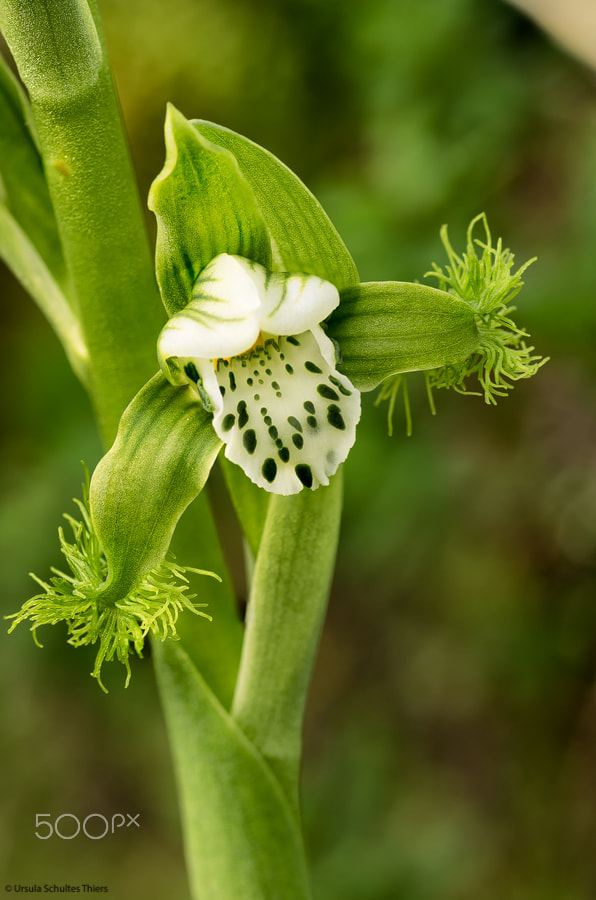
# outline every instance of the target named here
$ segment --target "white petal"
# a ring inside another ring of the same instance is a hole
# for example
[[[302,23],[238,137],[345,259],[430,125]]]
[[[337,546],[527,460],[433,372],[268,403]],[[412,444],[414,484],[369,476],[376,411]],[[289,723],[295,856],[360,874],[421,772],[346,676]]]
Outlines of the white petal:
[[[316,339],[310,331],[295,336],[283,337],[236,359],[219,361],[216,376],[223,393],[222,407],[214,413],[213,426],[226,445],[226,458],[239,465],[256,484],[272,492],[287,495],[296,493],[305,488],[328,484],[330,478],[346,458],[355,439],[355,429],[360,416],[360,396],[358,391],[323,358]]]
[[[158,343],[158,353],[162,360],[175,357],[216,359],[222,357],[230,357],[247,351],[257,340],[260,329],[259,321],[262,302],[261,289],[263,278],[260,272],[256,277],[253,267],[257,265],[240,257],[220,253],[202,272],[194,285],[191,303],[170,319],[161,333]]]
[[[339,293],[333,284],[315,276],[299,274],[273,273],[262,270],[266,273],[264,300],[261,315],[261,328],[263,332],[274,335],[296,335],[312,329],[327,317],[339,303]]]

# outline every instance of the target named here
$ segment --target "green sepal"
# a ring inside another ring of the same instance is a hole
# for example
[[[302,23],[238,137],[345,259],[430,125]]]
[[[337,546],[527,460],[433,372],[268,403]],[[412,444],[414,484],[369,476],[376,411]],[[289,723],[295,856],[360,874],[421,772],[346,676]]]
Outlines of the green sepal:
[[[242,174],[233,155],[204,138],[175,107],[169,104],[165,124],[166,161],[163,169],[152,184],[149,195],[149,207],[157,217],[156,270],[163,301],[171,316],[190,302],[193,285],[201,270],[220,253],[242,256],[270,267],[271,249],[266,226],[252,191]]]
[[[155,646],[156,672],[172,746],[185,832],[185,846],[193,897],[214,900],[266,900],[308,900],[310,894],[299,822],[272,771],[258,751],[213,695],[180,645],[169,640]]]
[[[295,174],[271,153],[243,136],[215,124],[200,120],[192,120],[192,124],[203,137],[233,153],[242,174],[252,189],[271,237],[274,255],[273,269],[280,271],[299,272],[316,275],[331,282],[339,289],[358,284],[360,279],[354,262],[344,243],[318,201]]]
[[[342,291],[340,304],[327,322],[328,335],[341,347],[342,361],[338,367],[360,391],[371,391],[391,375],[404,372],[432,369],[462,361],[472,354],[480,341],[473,308],[468,304],[446,292],[422,284],[395,282],[365,283]]]
[[[149,570],[161,564],[167,551],[176,525],[182,513],[203,488],[222,444],[212,428],[211,420],[188,389],[173,386],[159,373],[143,387],[123,414],[114,444],[95,469],[90,486],[90,505],[93,522],[108,564],[108,575],[99,602],[107,607],[127,595]]]
[[[5,206],[24,232],[56,279],[62,281],[65,274],[65,266],[53,208],[50,197],[41,157],[37,144],[32,115],[25,93],[0,55],[0,177],[3,190],[0,194],[0,202]]]

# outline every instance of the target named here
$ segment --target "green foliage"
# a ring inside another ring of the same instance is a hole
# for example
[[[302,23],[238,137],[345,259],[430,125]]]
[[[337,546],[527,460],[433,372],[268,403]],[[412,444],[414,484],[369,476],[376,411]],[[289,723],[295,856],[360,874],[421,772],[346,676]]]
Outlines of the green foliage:
[[[274,269],[316,275],[331,282],[340,290],[358,283],[359,279],[356,267],[343,241],[317,199],[294,173],[270,152],[246,138],[220,126],[194,119],[192,123],[202,135],[233,154],[244,177],[251,187],[267,226],[274,250]]]
[[[400,282],[365,283],[341,292],[341,304],[332,314],[327,324],[328,335],[339,345],[341,353],[341,369],[360,391],[371,391],[387,378],[397,373],[428,369],[458,361],[466,357],[478,343],[478,333],[474,314],[468,305],[444,291],[425,285]]]
[[[476,336],[466,355],[436,367],[431,365],[415,367],[424,370],[430,408],[434,415],[433,389],[450,388],[462,394],[479,395],[467,387],[466,380],[473,376],[479,381],[486,404],[496,404],[498,397],[506,396],[517,381],[532,377],[547,360],[533,353],[534,347],[526,345],[527,332],[518,327],[511,317],[516,308],[510,303],[523,287],[522,274],[535,260],[530,260],[513,272],[514,257],[510,250],[504,249],[500,238],[494,248],[485,214],[480,214],[468,225],[466,249],[460,258],[454,251],[449,240],[446,225],[441,230],[441,238],[448,255],[449,263],[444,270],[436,264],[426,277],[436,277],[443,291],[465,305]],[[388,428],[391,436],[394,407],[401,388],[403,393],[408,435],[412,430],[406,378],[402,373],[385,380],[376,402],[388,401]],[[484,226],[485,242],[473,237],[474,228],[479,222]],[[479,257],[477,247],[483,251]]]
[[[115,442],[96,468],[91,479],[90,500],[94,525],[109,566],[103,597],[104,603],[113,602],[134,588],[147,572],[159,565],[167,552],[175,528],[183,512],[202,490],[220,449],[221,444],[199,402],[188,389],[171,386],[162,375],[158,373],[134,398],[122,417]]]
[[[514,257],[510,250],[503,248],[501,237],[494,248],[485,214],[481,214],[471,221],[467,233],[467,247],[461,257],[455,253],[449,241],[446,226],[441,229],[441,237],[449,258],[445,271],[435,263],[429,275],[437,278],[442,288],[468,303],[475,312],[480,340],[473,354],[460,365],[447,365],[427,375],[430,388],[452,388],[461,393],[469,393],[465,384],[467,378],[475,375],[481,386],[485,402],[495,404],[498,397],[505,397],[516,381],[532,377],[547,360],[533,353],[534,347],[526,345],[527,332],[518,327],[511,317],[516,308],[510,303],[523,286],[522,275],[534,260],[530,260],[513,272]],[[473,237],[474,228],[479,221],[484,226],[485,242]],[[482,250],[481,256],[477,255],[476,246]]]
[[[55,280],[62,284],[65,277],[65,265],[58,231],[29,102],[20,84],[9,69],[5,61],[0,56],[0,118],[2,125],[0,132],[0,151],[1,205],[5,206],[25,233],[43,261],[50,270]],[[5,242],[0,242],[1,249]]]
[[[164,167],[153,183],[149,195],[149,207],[156,214],[158,229],[156,252],[156,268],[163,301],[170,315],[182,309],[189,303],[193,286],[202,269],[216,256],[224,252],[243,256],[264,265],[270,265],[270,243],[263,218],[250,189],[239,169],[237,162],[231,153],[210,143],[170,103],[166,118],[166,159]]]
[[[10,632],[23,621],[30,621],[34,639],[40,626],[66,623],[69,637],[67,642],[75,647],[99,644],[92,675],[105,692],[101,677],[102,666],[115,658],[125,666],[127,687],[131,676],[129,656],[133,651],[142,658],[143,645],[148,635],[160,640],[176,636],[176,623],[180,612],[185,609],[209,619],[198,607],[206,604],[193,604],[194,594],[187,594],[188,583],[185,575],[189,572],[217,577],[209,572],[179,565],[170,557],[164,558],[159,565],[145,574],[128,594],[109,604],[102,602],[102,591],[108,572],[108,563],[100,543],[90,515],[88,485],[83,487],[83,500],[75,500],[81,515],[80,520],[64,515],[72,530],[73,542],[68,541],[62,528],[59,529],[60,548],[71,573],[54,569],[49,583],[32,576],[44,591],[25,603],[20,612],[7,617],[14,619]]]
[[[213,900],[229,900],[234,897],[252,900],[274,897],[280,900],[310,900],[310,893],[300,825],[293,806],[284,795],[269,765],[230,714],[223,709],[180,645],[167,642],[156,647],[156,665],[158,681],[164,704],[178,781],[181,787],[180,802],[185,829],[190,881],[194,896],[205,896]]]

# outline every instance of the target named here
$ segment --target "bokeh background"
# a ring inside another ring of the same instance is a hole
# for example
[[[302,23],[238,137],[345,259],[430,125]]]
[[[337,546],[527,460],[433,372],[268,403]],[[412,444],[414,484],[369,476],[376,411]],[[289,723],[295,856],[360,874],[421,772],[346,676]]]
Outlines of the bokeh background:
[[[163,163],[163,108],[170,99],[188,116],[210,119],[242,132],[282,157],[317,194],[344,238],[365,280],[416,280],[443,257],[437,231],[448,221],[453,244],[462,248],[466,223],[481,210],[521,263],[537,255],[519,299],[519,317],[549,365],[492,409],[477,398],[439,393],[436,418],[427,409],[422,378],[410,378],[415,433],[408,439],[398,410],[393,438],[387,438],[385,413],[368,395],[357,444],[349,458],[342,546],[307,717],[304,774],[305,824],[317,900],[592,900],[596,895],[596,490],[596,78],[589,59],[576,58],[516,9],[499,0],[104,0],[100,3],[142,195]],[[1,641],[2,732],[0,870],[3,880],[106,883],[113,898],[188,898],[170,761],[150,663],[138,665],[128,692],[115,685],[107,700],[88,676],[92,656],[66,646],[60,629],[48,629],[40,651],[24,627]],[[69,371],[57,341],[35,307],[5,271],[1,283],[3,413],[0,458],[0,595],[7,614],[31,595],[30,569],[43,577],[59,561],[56,528],[81,484],[80,459],[94,465],[101,451],[85,396]],[[142,830],[100,841],[39,841],[33,837],[35,813],[141,812]],[[578,53],[591,44],[579,2],[559,5],[564,41]]]

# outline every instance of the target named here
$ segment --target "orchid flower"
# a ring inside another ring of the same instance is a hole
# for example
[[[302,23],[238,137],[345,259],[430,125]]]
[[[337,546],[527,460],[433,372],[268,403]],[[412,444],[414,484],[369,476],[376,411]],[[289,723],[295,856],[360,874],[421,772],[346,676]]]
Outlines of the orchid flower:
[[[213,412],[213,427],[225,446],[225,456],[241,467],[257,486],[285,495],[327,484],[352,447],[360,411],[360,395],[346,376],[337,371],[336,349],[320,325],[339,303],[339,293],[331,283],[315,276],[272,272],[239,256],[220,254],[204,269],[195,284],[189,306],[171,318],[160,335],[158,350],[163,369],[174,383],[192,383],[206,410]]]
[[[204,486],[221,449],[239,475],[228,474],[228,485],[251,549],[257,554],[267,506],[259,495],[287,497],[328,486],[353,446],[361,413],[361,393],[380,387],[391,411],[406,372],[423,371],[429,388],[452,387],[464,393],[468,377],[478,377],[487,403],[502,395],[520,378],[528,378],[542,363],[511,318],[510,300],[519,291],[524,267],[512,273],[513,256],[499,243],[494,247],[483,215],[470,225],[466,254],[457,256],[443,233],[449,264],[445,275],[437,265],[432,273],[444,289],[404,282],[360,283],[353,260],[322,208],[298,178],[271,154],[242,137],[210,123],[189,121],[171,105],[166,116],[166,162],[150,189],[149,204],[157,219],[156,269],[161,298],[170,317],[156,341],[160,371],[142,388],[123,414],[114,444],[95,469],[82,510],[83,523],[72,521],[75,545],[61,537],[64,554],[77,577],[58,575],[16,615],[13,626],[28,618],[34,628],[65,619],[74,645],[100,642],[94,674],[99,680],[101,665],[115,656],[128,668],[129,651],[140,653],[146,634],[163,639],[176,635],[176,618],[183,605],[198,610],[184,593],[185,570],[166,556],[178,519]],[[480,218],[485,224],[486,242],[475,239],[472,230]]]

